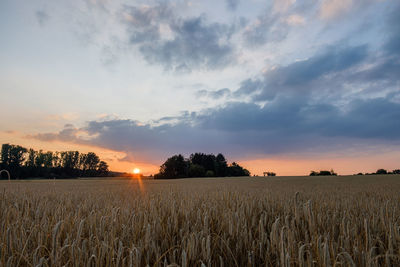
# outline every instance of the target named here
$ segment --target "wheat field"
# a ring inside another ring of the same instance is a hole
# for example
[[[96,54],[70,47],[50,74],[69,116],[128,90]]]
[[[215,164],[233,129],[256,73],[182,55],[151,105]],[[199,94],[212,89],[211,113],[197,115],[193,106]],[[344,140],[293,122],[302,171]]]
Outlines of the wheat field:
[[[5,181],[0,181],[0,266],[396,266],[400,265],[400,175],[376,176],[322,177],[267,177],[163,180],[107,179]]]

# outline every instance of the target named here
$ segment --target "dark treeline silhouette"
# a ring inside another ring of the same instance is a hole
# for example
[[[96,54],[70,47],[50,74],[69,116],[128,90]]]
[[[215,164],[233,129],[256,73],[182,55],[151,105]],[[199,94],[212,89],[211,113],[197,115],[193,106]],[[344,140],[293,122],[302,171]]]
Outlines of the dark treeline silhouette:
[[[391,171],[391,172],[384,169],[379,169],[374,173],[365,173],[365,175],[373,175],[378,174],[376,175],[389,174],[400,174],[400,169],[396,169]],[[359,173],[356,175],[364,175],[363,173]]]
[[[310,171],[312,172],[308,175],[311,176],[337,176],[337,173],[334,172],[334,170],[329,171],[325,170],[322,170],[318,172],[314,171]]]
[[[234,162],[229,167],[225,157],[221,154],[216,155],[200,153],[195,153],[190,155],[190,159],[185,159],[181,154],[173,156],[167,159],[163,165],[161,165],[159,173],[153,176],[156,179],[187,178],[188,177],[216,177],[239,176],[250,176],[250,172]]]
[[[84,177],[107,176],[109,171],[107,163],[101,160],[95,153],[91,152],[86,154],[75,151],[52,152],[50,151],[45,152],[41,150],[37,151],[31,149],[27,149],[18,145],[2,144],[0,159],[1,161],[0,168],[9,171],[12,179],[35,178],[33,177],[50,178],[65,178]]]

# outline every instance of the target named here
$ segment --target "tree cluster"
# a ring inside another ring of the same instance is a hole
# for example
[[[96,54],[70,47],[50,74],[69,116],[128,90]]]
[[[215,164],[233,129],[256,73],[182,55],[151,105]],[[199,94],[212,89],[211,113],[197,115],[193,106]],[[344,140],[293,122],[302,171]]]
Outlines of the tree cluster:
[[[216,156],[212,154],[196,153],[190,155],[189,159],[185,159],[181,154],[172,156],[165,161],[165,163],[160,166],[160,170],[158,174],[154,175],[155,180],[156,179],[187,178],[188,177],[215,177],[238,176],[249,176],[251,172],[234,162],[229,167],[225,157],[221,153]]]
[[[61,178],[86,177],[107,176],[109,171],[107,163],[101,160],[95,153],[91,152],[86,154],[75,151],[52,152],[50,151],[45,152],[41,150],[37,151],[31,149],[27,149],[18,145],[3,144],[1,150],[0,161],[1,159],[0,168],[8,170],[10,173],[12,178],[17,178],[21,179],[30,177],[53,178]]]
[[[314,171],[310,171],[312,172],[308,175],[311,176],[337,176],[337,173],[334,172],[334,170],[326,171],[328,170],[322,170],[318,172]]]
[[[376,174],[380,175],[391,174],[400,174],[400,169],[396,169],[391,171],[387,171],[386,169],[379,169],[374,173],[365,173],[365,175],[372,175]],[[358,175],[363,175],[363,173],[359,173]]]

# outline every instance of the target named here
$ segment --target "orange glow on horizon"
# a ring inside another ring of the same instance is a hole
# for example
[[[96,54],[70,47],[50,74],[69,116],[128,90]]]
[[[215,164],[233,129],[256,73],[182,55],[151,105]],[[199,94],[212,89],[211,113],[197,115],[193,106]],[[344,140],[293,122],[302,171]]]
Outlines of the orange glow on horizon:
[[[81,144],[76,144],[57,140],[51,141],[43,141],[31,138],[22,132],[14,131],[0,131],[0,145],[6,143],[20,145],[26,148],[31,148],[36,150],[53,151],[78,151],[82,153],[94,152],[109,165],[109,170],[119,172],[132,173],[132,165],[139,169],[141,174],[148,175],[157,173],[161,164],[156,164],[143,161],[134,162],[122,160],[126,155],[125,153],[99,147]]]
[[[355,153],[343,154],[333,153],[323,153],[316,155],[299,154],[290,156],[278,155],[267,157],[260,156],[249,159],[232,158],[228,155],[229,162],[234,161],[250,171],[251,174],[262,175],[264,171],[270,171],[274,172],[279,176],[298,176],[309,175],[310,171],[328,170],[332,169],[340,175],[373,172],[380,168],[386,169],[390,171],[400,167],[398,160],[400,157],[400,146],[389,148],[378,153],[369,151],[358,151]],[[36,150],[53,151],[63,151],[76,150],[82,153],[93,152],[99,155],[100,159],[106,161],[109,166],[109,170],[113,171],[129,173],[136,176],[142,175],[147,176],[158,173],[160,166],[166,159],[156,158],[151,162],[138,158],[138,161],[128,161],[123,159],[127,156],[124,152],[116,151],[99,147],[58,141],[43,141],[31,138],[22,132],[14,131],[0,131],[0,145],[6,143],[20,145],[27,148],[32,148]],[[136,167],[132,171],[132,165]]]

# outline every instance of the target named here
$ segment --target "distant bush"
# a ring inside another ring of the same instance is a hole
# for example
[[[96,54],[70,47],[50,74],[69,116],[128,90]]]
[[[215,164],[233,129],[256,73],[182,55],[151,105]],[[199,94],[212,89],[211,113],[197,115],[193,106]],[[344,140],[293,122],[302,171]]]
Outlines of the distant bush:
[[[337,172],[336,174],[333,170],[330,171],[322,170],[318,172],[314,171],[311,171],[309,175],[310,176],[337,176]]]

